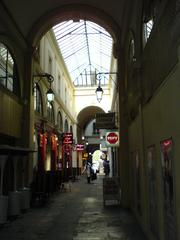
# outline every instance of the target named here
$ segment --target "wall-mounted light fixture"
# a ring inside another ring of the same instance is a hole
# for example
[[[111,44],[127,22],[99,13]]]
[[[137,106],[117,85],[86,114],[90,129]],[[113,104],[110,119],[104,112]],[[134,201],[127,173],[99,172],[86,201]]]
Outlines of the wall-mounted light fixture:
[[[47,99],[49,102],[54,101],[54,93],[51,87],[51,85],[54,80],[54,78],[51,74],[47,73],[42,73],[40,74],[35,74],[34,73],[33,78],[40,78],[39,81],[38,81],[34,83],[38,83],[42,78],[46,78],[49,83],[49,88],[47,92],[46,93]]]
[[[95,92],[96,94],[97,101],[100,103],[102,99],[103,94],[103,90],[101,86],[100,85],[100,81],[99,79],[99,83],[97,88]]]
[[[95,92],[96,94],[97,101],[100,103],[102,99],[103,93],[104,92],[101,86],[101,80],[103,76],[109,75],[109,79],[110,77],[112,81],[113,80],[114,83],[116,84],[116,83],[112,78],[111,75],[117,75],[117,72],[100,72],[96,74],[96,79],[99,81],[98,86]]]

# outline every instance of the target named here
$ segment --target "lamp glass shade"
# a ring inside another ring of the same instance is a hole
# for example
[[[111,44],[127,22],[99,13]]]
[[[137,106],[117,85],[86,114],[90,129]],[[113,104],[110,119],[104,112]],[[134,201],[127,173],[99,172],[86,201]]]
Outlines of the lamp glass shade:
[[[49,102],[54,101],[54,93],[52,89],[51,88],[47,91],[46,96],[47,94],[47,99]]]
[[[102,100],[103,90],[99,85],[98,87],[95,92],[96,92],[97,101],[100,102]]]

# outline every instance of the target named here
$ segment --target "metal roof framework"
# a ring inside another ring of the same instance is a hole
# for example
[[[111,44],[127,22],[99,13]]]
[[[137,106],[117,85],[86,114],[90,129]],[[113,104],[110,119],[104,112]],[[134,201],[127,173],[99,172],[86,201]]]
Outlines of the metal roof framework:
[[[101,79],[101,85],[106,85],[109,81],[109,75],[111,62],[112,54],[112,47],[113,41],[111,36],[105,29],[93,22],[84,20],[76,21],[70,20],[68,21],[62,22],[53,27],[53,31],[59,47],[61,53],[63,57],[68,70],[73,82],[75,86],[92,86],[98,84],[97,74],[106,72]]]

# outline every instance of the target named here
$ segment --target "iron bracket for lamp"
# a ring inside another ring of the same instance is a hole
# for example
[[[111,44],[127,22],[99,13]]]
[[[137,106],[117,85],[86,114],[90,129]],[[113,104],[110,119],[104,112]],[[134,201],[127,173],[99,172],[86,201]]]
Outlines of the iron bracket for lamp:
[[[117,72],[100,72],[96,74],[96,78],[99,82],[98,86],[95,92],[96,94],[97,102],[98,100],[99,104],[102,99],[103,92],[104,92],[101,86],[101,82],[103,74],[104,75],[109,75],[109,76],[114,83],[116,87],[118,87],[116,82],[115,82],[111,76],[111,75],[116,74],[117,76]]]
[[[47,73],[44,73],[40,74],[35,74],[34,73],[33,78],[38,77],[42,78],[46,78],[50,84],[54,81],[54,78],[51,74]],[[41,79],[38,81],[39,82]]]
[[[51,85],[54,80],[54,78],[51,74],[47,73],[42,73],[38,74],[34,74],[33,77],[34,78],[38,77],[40,78],[39,81],[35,82],[38,83],[40,82],[42,78],[46,78],[50,85],[48,90],[46,94],[47,94],[47,97],[48,101],[53,101],[54,99],[54,93],[52,89],[51,90]],[[34,91],[35,86],[33,89]]]
[[[96,75],[96,79],[99,81],[101,81],[103,75],[109,75],[110,79],[114,82],[115,86],[118,87],[117,82],[115,82],[113,78],[112,79],[111,75],[116,75],[117,77],[118,73],[116,72],[98,72]]]

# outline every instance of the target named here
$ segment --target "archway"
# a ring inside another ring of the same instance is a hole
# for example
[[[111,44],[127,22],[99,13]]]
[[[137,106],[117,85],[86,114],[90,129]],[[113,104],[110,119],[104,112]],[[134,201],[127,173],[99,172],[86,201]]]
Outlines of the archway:
[[[105,111],[102,108],[93,106],[88,106],[90,107],[87,107],[80,111],[77,117],[77,123],[78,127],[77,132],[77,138],[80,143],[81,139],[81,138],[85,129],[87,125],[91,120],[95,119],[95,114],[98,113],[102,113]]]
[[[114,41],[114,50],[113,54],[116,55],[117,53],[117,49],[119,49],[120,41],[120,32],[121,32],[118,25],[114,20],[113,18],[103,11],[97,8],[93,7],[89,5],[82,4],[78,4],[72,5],[74,4],[70,5],[65,5],[59,8],[55,9],[52,10],[45,15],[41,16],[38,21],[34,25],[28,35],[28,38],[31,43],[33,47],[36,47],[41,37],[51,28],[55,25],[63,21],[72,20],[78,21],[80,19],[84,19],[92,21],[100,25],[106,29],[110,34],[112,37]]]

